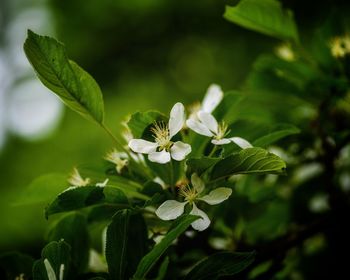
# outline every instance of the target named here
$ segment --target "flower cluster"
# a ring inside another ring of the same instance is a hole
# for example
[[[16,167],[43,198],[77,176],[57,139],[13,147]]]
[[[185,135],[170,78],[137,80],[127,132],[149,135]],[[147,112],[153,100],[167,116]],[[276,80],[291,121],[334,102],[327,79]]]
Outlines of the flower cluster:
[[[173,106],[170,112],[170,117],[168,122],[155,122],[150,130],[154,138],[153,142],[142,139],[130,139],[128,145],[133,153],[147,154],[149,161],[164,164],[170,162],[172,159],[176,161],[182,161],[191,153],[192,149],[190,145],[181,141],[175,141],[174,137],[186,127],[203,136],[210,137],[212,145],[222,145],[234,143],[243,149],[253,147],[248,141],[240,137],[234,136],[227,136],[231,133],[224,121],[219,123],[212,114],[223,98],[223,93],[221,89],[218,85],[211,85],[208,90],[202,103],[192,107],[189,118],[186,120],[184,104],[177,103]],[[173,199],[167,200],[159,206],[155,213],[161,220],[174,220],[185,212],[185,206],[189,205],[191,208],[190,214],[199,216],[201,218],[192,223],[192,227],[199,231],[205,230],[210,224],[210,220],[206,213],[198,208],[196,203],[201,201],[211,205],[219,204],[228,198],[233,191],[229,188],[221,187],[211,190],[208,194],[205,189],[205,185],[201,178],[194,172],[191,177],[191,184],[187,184],[179,187],[179,196],[183,197],[182,201],[178,201]],[[108,160],[114,162],[121,170],[121,162],[119,158],[110,156]]]
[[[244,149],[252,146],[248,141],[240,137],[226,137],[230,132],[227,125],[223,122],[219,123],[212,114],[213,110],[217,107],[223,98],[223,94],[220,87],[212,84],[209,88],[201,106],[199,106],[199,110],[194,110],[186,121],[184,105],[178,102],[171,108],[169,123],[156,122],[151,129],[154,137],[154,143],[143,139],[131,139],[128,144],[130,149],[136,153],[148,154],[148,159],[153,162],[164,164],[170,162],[171,158],[177,161],[181,161],[185,159],[187,155],[191,153],[191,146],[181,141],[172,142],[173,137],[181,131],[185,124],[192,130],[198,134],[212,138],[211,143],[215,145],[221,145],[233,143]]]

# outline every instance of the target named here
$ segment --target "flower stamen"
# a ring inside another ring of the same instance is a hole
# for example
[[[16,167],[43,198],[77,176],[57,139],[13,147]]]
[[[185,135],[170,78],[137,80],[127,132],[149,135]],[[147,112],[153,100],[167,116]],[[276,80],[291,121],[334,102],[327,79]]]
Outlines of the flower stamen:
[[[185,201],[188,201],[190,203],[194,202],[196,199],[198,195],[198,192],[194,189],[196,188],[191,187],[188,185],[181,187],[180,190],[179,194],[185,198]]]
[[[151,133],[152,131],[155,140],[159,147],[160,152],[161,151],[165,149],[168,152],[173,143],[174,142],[170,141],[170,133],[168,125],[163,122],[154,122],[153,126],[151,129]]]

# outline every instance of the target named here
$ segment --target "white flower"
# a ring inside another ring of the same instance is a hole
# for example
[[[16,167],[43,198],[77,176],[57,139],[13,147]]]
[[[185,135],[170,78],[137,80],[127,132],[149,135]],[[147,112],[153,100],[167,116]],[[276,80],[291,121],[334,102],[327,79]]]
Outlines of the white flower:
[[[208,194],[203,196],[202,194],[205,188],[204,183],[198,176],[195,172],[191,177],[192,188],[188,185],[181,188],[180,193],[184,198],[184,202],[179,202],[175,200],[168,200],[161,204],[155,212],[158,217],[163,220],[171,220],[175,219],[184,213],[185,205],[188,204],[192,205],[191,215],[196,215],[201,217],[191,224],[195,230],[202,231],[209,227],[210,223],[210,220],[206,214],[196,206],[195,201],[203,201],[211,205],[215,205],[220,203],[226,200],[232,194],[232,190],[229,188],[221,187],[213,190]]]
[[[116,165],[115,167],[118,174],[120,174],[124,168],[125,167],[128,165],[128,157],[126,153],[121,153],[119,152],[115,149],[108,153],[107,154],[104,158],[104,159],[113,163]]]
[[[90,184],[90,178],[87,178],[83,179],[80,174],[77,168],[73,168],[73,170],[69,178],[68,179],[68,183],[72,186],[77,187],[86,186]]]
[[[186,121],[186,125],[191,129],[197,133],[205,136],[212,137],[211,143],[215,145],[220,145],[227,144],[232,142],[234,143],[243,149],[253,147],[248,141],[244,139],[239,137],[235,137],[225,138],[229,131],[227,131],[228,127],[224,122],[218,124],[218,123],[212,114],[203,111],[199,111],[197,115],[199,120],[189,119]]]
[[[213,111],[219,104],[223,98],[223,94],[222,90],[220,86],[216,84],[211,84],[209,87],[201,104],[197,103],[190,107],[190,111],[191,113],[189,117],[189,119],[197,119],[197,114],[199,111],[203,111],[208,113],[212,113]]]
[[[174,142],[170,141],[182,128],[184,124],[185,120],[184,106],[180,103],[176,103],[171,110],[170,114],[170,118],[168,124],[162,123],[155,123],[152,129],[153,134],[156,142],[152,142],[141,139],[134,139],[130,140],[128,145],[133,152],[147,154],[150,161],[159,163],[163,164],[169,162],[172,158],[175,160],[180,161],[184,160],[187,155],[191,152],[191,146],[187,144],[180,141]]]

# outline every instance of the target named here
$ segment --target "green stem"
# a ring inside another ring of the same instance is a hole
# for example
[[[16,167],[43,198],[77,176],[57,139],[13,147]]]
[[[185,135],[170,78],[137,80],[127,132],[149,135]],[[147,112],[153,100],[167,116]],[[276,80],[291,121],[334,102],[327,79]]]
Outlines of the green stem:
[[[214,145],[214,147],[208,156],[208,157],[212,157],[216,151],[217,149],[217,145]]]
[[[134,158],[130,155],[130,151],[126,149],[125,148],[113,134],[108,127],[103,124],[101,124],[101,126],[106,133],[112,138],[118,149],[124,152],[128,155],[129,160],[130,160],[135,163],[136,166],[141,168],[136,168],[144,174],[148,179],[152,180],[153,179],[152,175],[148,172],[148,169],[143,167],[143,165],[136,162]]]
[[[173,168],[173,164],[172,160],[170,160],[169,167],[169,173],[170,177],[169,175],[170,178],[169,183],[171,190],[171,192],[175,195],[174,177]]]
[[[118,149],[122,150],[123,151],[128,153],[121,143],[119,141],[113,134],[108,127],[103,124],[101,124],[101,126],[106,133],[112,138],[116,145]]]

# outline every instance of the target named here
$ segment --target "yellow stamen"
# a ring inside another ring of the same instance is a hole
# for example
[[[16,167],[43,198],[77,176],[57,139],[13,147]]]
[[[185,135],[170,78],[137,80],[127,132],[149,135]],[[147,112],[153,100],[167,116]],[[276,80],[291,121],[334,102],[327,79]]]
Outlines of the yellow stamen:
[[[217,140],[220,140],[224,138],[229,132],[228,129],[228,125],[224,122],[220,122],[222,123],[219,123],[218,127],[218,131],[216,135],[213,137]]]
[[[198,195],[198,192],[194,189],[196,188],[191,187],[188,185],[180,187],[180,191],[179,194],[185,198],[185,200],[189,202],[190,203],[194,202]]]
[[[153,133],[155,140],[159,147],[160,151],[164,150],[164,149],[168,151],[173,143],[170,140],[170,134],[169,130],[168,125],[163,122],[155,122],[152,128],[151,127],[151,132]]]

